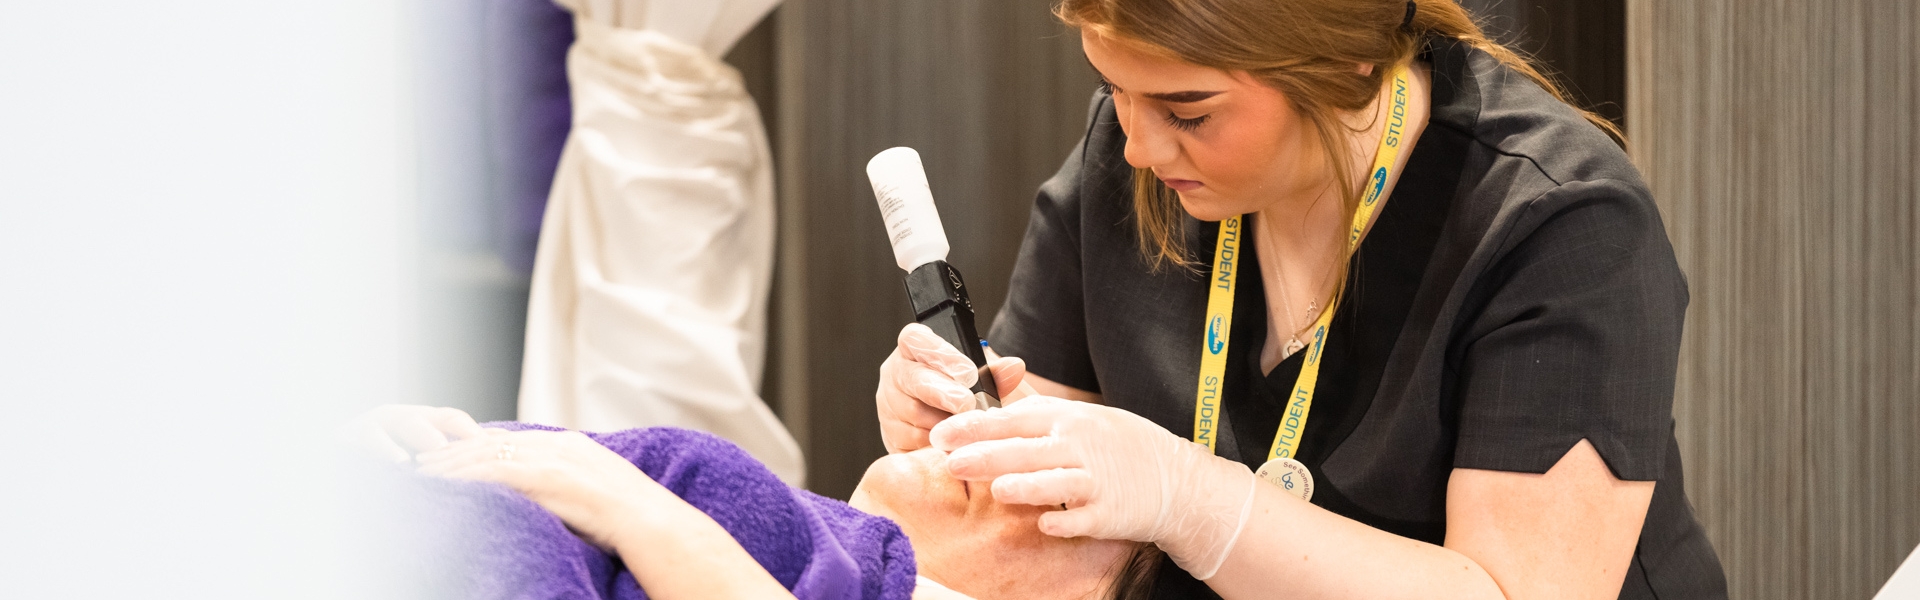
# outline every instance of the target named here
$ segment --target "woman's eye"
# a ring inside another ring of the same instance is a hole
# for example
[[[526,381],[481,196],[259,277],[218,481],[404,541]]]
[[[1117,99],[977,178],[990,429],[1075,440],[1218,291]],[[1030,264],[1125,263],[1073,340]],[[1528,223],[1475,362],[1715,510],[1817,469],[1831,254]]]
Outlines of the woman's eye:
[[[1192,132],[1201,126],[1209,119],[1210,115],[1203,115],[1192,118],[1182,118],[1172,113],[1168,113],[1167,117],[1167,121],[1169,125],[1184,132]]]

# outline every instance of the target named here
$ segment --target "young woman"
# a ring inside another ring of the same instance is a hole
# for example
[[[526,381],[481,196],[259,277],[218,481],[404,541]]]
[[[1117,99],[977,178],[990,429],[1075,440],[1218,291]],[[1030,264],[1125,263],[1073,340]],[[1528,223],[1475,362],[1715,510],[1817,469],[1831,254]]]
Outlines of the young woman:
[[[1609,123],[1567,104],[1560,90],[1515,53],[1489,40],[1451,0],[1063,0],[1056,12],[1081,33],[1085,55],[1103,79],[1083,142],[1038,194],[1006,304],[989,336],[998,351],[1024,360],[1026,375],[1005,409],[961,413],[970,370],[934,336],[910,326],[883,368],[877,399],[889,449],[944,448],[954,477],[990,484],[999,502],[1056,507],[1038,521],[1047,534],[1154,542],[1181,568],[1162,570],[1160,597],[1421,598],[1724,598],[1724,575],[1684,496],[1670,409],[1687,291],[1654,203]],[[1001,359],[994,365],[1017,377],[1017,361]]]

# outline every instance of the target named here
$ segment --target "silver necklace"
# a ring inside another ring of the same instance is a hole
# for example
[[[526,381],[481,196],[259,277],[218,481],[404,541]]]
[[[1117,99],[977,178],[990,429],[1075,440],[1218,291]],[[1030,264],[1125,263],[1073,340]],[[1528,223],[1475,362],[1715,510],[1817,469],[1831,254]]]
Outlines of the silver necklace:
[[[1298,331],[1296,327],[1290,335],[1289,340],[1285,345],[1282,354],[1282,359],[1289,357],[1304,348],[1304,344],[1298,337]],[[1288,307],[1288,313],[1290,321],[1287,325],[1291,327],[1298,322],[1298,317],[1293,312],[1293,304],[1289,295],[1285,302]],[[1310,302],[1309,315],[1315,310],[1314,306]],[[1282,274],[1282,287],[1285,288],[1284,274]]]
[[[1294,312],[1295,303],[1291,297],[1284,270],[1280,269],[1276,260],[1274,269],[1280,280],[1282,296],[1282,304],[1287,307],[1289,339],[1283,347],[1280,359],[1285,360],[1305,347],[1305,343],[1300,340],[1298,335],[1302,329],[1296,325],[1299,321],[1299,316]],[[1262,233],[1261,242],[1267,249],[1269,255],[1278,258],[1278,252],[1272,249],[1273,237],[1272,227],[1268,225]],[[1316,317],[1319,309],[1317,301],[1310,301],[1307,310],[1308,321],[1310,325]]]

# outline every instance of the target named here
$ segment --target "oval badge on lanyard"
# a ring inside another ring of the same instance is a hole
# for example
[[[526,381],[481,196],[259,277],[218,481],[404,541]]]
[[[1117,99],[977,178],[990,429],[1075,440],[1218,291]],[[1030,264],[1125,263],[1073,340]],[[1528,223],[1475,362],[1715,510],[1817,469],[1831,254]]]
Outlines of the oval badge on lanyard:
[[[1300,461],[1290,458],[1276,458],[1266,462],[1256,471],[1256,475],[1262,479],[1303,500],[1311,500],[1314,490],[1314,481],[1310,470]]]

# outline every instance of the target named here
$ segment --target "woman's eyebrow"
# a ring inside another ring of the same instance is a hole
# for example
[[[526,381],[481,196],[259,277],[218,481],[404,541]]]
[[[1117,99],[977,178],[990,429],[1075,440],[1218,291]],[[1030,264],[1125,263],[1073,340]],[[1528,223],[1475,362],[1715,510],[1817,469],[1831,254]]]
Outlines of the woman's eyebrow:
[[[1182,91],[1178,92],[1156,93],[1142,93],[1141,96],[1169,103],[1190,103],[1202,101],[1224,93],[1224,91]]]
[[[1192,103],[1202,101],[1224,93],[1224,91],[1196,91],[1162,92],[1140,93],[1144,97],[1164,102],[1177,104]],[[1119,87],[1112,84],[1098,70],[1094,69],[1095,74],[1103,84],[1113,91],[1120,91]]]

